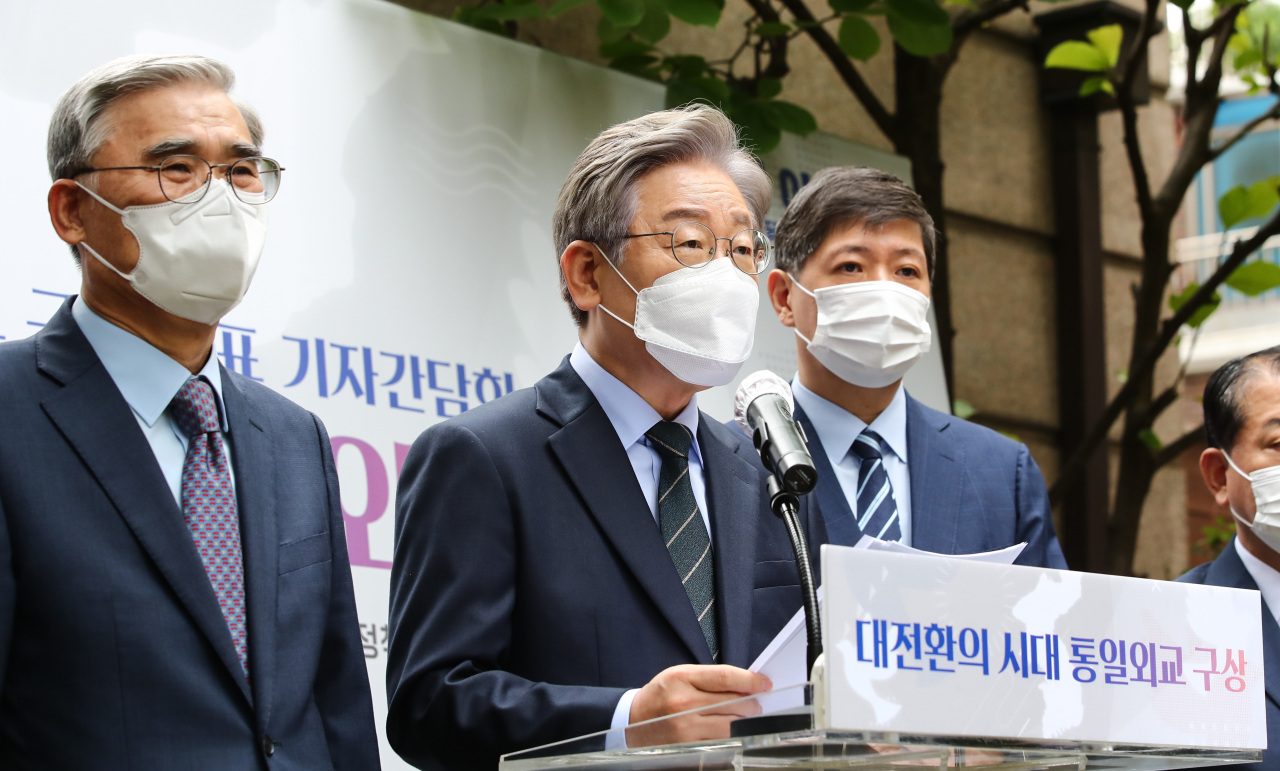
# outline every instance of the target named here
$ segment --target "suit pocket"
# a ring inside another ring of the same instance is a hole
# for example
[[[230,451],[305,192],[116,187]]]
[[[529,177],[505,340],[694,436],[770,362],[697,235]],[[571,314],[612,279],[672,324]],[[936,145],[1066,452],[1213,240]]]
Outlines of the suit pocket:
[[[761,561],[755,563],[753,587],[756,589],[793,586],[799,585],[799,575],[794,559]]]
[[[328,561],[331,557],[329,534],[328,531],[280,545],[279,550],[279,563],[278,574],[283,575],[321,562]]]

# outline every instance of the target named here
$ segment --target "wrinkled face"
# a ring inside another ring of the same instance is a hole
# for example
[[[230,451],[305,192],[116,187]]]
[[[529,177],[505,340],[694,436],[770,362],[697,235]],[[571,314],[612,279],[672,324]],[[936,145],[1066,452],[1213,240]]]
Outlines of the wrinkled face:
[[[1246,473],[1280,464],[1280,377],[1265,369],[1245,375],[1238,402],[1243,407],[1245,418],[1231,450],[1231,458],[1240,469]],[[1250,481],[1227,467],[1225,488],[1214,497],[1220,505],[1230,504],[1241,517],[1251,522],[1257,510]]]
[[[188,82],[132,94],[115,101],[100,118],[111,128],[108,137],[90,161],[95,168],[155,165],[171,155],[196,155],[213,164],[227,164],[259,153],[240,112],[224,92],[203,82]],[[139,255],[137,240],[123,226],[121,217],[84,194],[84,240],[123,273],[133,270]],[[165,203],[167,199],[160,190],[157,173],[144,170],[111,170],[81,175],[76,179],[118,208]],[[86,254],[85,269],[107,271]]]
[[[640,178],[637,187],[639,205],[628,230],[629,234],[658,233],[675,230],[682,222],[697,222],[707,226],[717,238],[727,239],[744,229],[753,227],[750,209],[732,179],[715,165],[701,162],[685,162],[660,167]],[[624,259],[618,267],[637,292],[651,286],[656,279],[682,268],[671,251],[672,236],[668,235],[653,235],[628,240]],[[598,272],[603,304],[620,317],[629,321],[635,317],[636,295],[614,272],[606,268]],[[718,241],[716,259],[723,259],[728,250],[728,241]]]
[[[834,228],[804,264],[796,279],[812,293],[823,287],[872,280],[895,281],[930,297],[931,290],[921,229],[918,224],[910,220],[896,220],[879,227],[867,227],[859,223]],[[812,339],[817,323],[816,299],[797,289],[789,293],[789,303],[795,319],[795,327],[807,338]]]

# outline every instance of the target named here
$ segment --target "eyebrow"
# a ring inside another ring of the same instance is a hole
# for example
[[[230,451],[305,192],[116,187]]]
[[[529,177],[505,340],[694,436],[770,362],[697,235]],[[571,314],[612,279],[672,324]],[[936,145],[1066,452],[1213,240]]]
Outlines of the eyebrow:
[[[196,146],[196,142],[188,138],[174,138],[160,141],[145,150],[144,154],[147,158],[159,160],[173,155],[192,154]],[[248,142],[235,141],[230,143],[227,147],[230,154],[241,158],[261,155],[260,147]]]
[[[668,211],[662,218],[662,222],[676,222],[693,221],[700,222],[710,214],[707,209],[696,207],[684,207]],[[749,216],[740,212],[735,212],[732,216],[735,223],[750,228],[752,224]]]
[[[861,244],[846,244],[839,247],[834,253],[837,255],[846,253],[867,254],[873,250]],[[892,252],[892,256],[913,256],[921,259],[925,259],[924,252],[913,247],[896,249]]]

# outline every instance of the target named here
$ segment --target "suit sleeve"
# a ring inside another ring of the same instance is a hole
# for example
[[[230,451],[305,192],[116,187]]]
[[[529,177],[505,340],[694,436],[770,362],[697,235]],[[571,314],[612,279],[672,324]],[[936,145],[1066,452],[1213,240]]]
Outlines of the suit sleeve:
[[[1027,546],[1014,564],[1064,569],[1068,568],[1055,531],[1046,487],[1040,470],[1024,444],[1018,444],[1015,478],[1015,491],[1017,510],[1017,542],[1026,542]]]
[[[328,513],[332,560],[330,594],[325,633],[315,686],[315,700],[322,719],[330,756],[336,770],[362,771],[379,767],[378,745],[368,676],[358,629],[358,622],[335,464],[329,438],[323,424],[313,416],[320,443],[328,495]]]
[[[16,581],[13,571],[12,548],[2,500],[0,500],[0,694],[4,693],[7,676],[7,665],[14,626],[16,597]]]
[[[421,768],[495,768],[501,754],[609,728],[614,709],[626,689],[551,684],[531,681],[509,671],[519,641],[513,639],[513,617],[517,609],[518,537],[512,493],[485,445],[468,429],[452,421],[433,426],[417,440],[406,458],[397,493],[394,556],[391,580],[387,738],[401,757]]]

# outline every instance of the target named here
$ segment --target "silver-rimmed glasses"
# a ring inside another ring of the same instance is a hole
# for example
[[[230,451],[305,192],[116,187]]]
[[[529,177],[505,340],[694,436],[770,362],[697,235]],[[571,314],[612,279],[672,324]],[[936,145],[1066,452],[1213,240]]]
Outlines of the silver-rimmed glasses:
[[[270,201],[278,191],[283,168],[273,159],[259,156],[244,158],[230,164],[211,164],[202,158],[190,155],[174,155],[166,158],[157,165],[144,166],[88,167],[75,172],[72,177],[92,172],[116,170],[143,170],[156,172],[162,194],[170,201],[187,204],[198,202],[207,193],[216,169],[225,169],[224,176],[237,198],[246,203],[257,205]]]
[[[686,267],[699,268],[714,260],[718,243],[722,241],[728,242],[727,255],[738,269],[749,275],[760,275],[768,266],[771,249],[768,239],[762,232],[752,229],[744,229],[728,238],[718,238],[710,228],[698,222],[682,222],[671,231],[640,234],[628,234],[624,238],[671,235],[669,250],[677,261]]]

